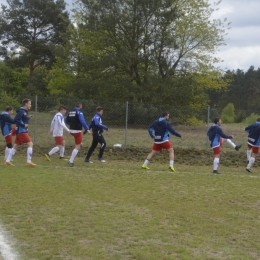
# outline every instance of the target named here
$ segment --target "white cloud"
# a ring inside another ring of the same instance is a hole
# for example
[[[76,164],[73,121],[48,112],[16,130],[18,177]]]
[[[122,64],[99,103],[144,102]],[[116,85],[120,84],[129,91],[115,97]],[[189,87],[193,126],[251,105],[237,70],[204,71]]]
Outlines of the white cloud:
[[[216,55],[219,57],[225,62],[218,64],[221,68],[233,70],[240,69],[247,71],[252,64],[256,69],[260,66],[260,18],[259,20],[260,0],[223,0],[218,6],[219,10],[213,13],[213,19],[222,19],[227,18],[228,22],[231,22],[231,29],[227,31],[228,35],[225,37],[226,41],[226,46],[219,48],[220,52]],[[217,1],[213,0],[209,0],[209,3],[212,4]]]

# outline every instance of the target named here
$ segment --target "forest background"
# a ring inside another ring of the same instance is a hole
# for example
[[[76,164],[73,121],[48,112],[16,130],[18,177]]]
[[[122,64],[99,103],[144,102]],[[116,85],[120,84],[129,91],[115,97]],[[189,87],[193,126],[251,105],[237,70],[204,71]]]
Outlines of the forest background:
[[[260,69],[255,69],[253,65],[248,70],[224,71],[215,65],[221,60],[216,57],[218,47],[225,45],[224,39],[230,27],[228,20],[212,19],[212,15],[218,3],[211,5],[205,0],[138,0],[78,0],[74,2],[74,8],[68,13],[65,0],[8,0],[6,5],[1,5],[0,22],[0,91],[2,104],[15,102],[19,96],[61,97],[91,100],[104,100],[114,102],[138,102],[176,107],[187,106],[197,108],[208,107],[222,109],[232,102],[236,110],[248,110],[257,113],[260,106]],[[241,113],[236,118],[237,123],[244,120],[247,113]]]

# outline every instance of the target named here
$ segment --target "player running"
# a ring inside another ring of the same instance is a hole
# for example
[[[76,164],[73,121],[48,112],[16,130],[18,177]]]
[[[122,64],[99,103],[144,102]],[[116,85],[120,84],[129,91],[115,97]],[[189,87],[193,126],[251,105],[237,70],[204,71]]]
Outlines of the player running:
[[[14,120],[16,124],[16,137],[14,146],[11,151],[8,155],[5,165],[12,165],[10,161],[14,155],[17,150],[19,145],[26,144],[27,144],[28,148],[27,149],[27,159],[26,166],[37,166],[30,160],[32,159],[33,147],[33,143],[28,133],[28,126],[30,118],[34,116],[32,115],[28,115],[28,111],[30,110],[31,106],[31,100],[29,99],[25,99],[21,102],[23,106],[16,111],[17,113],[14,119]]]
[[[107,126],[103,125],[102,122],[101,116],[103,115],[103,108],[101,107],[97,107],[96,109],[96,113],[93,118],[89,126],[89,129],[93,128],[92,129],[92,133],[93,137],[92,144],[88,151],[87,155],[84,161],[84,162],[91,163],[90,158],[93,152],[99,143],[100,143],[100,149],[98,157],[98,160],[101,162],[105,162],[105,160],[103,158],[103,154],[106,146],[106,142],[102,134],[104,129],[105,130],[109,131],[108,130]]]
[[[220,174],[220,172],[218,172],[218,167],[220,159],[220,149],[223,143],[226,142],[233,148],[238,152],[242,145],[243,144],[236,146],[230,139],[234,138],[233,137],[232,135],[230,136],[223,133],[223,131],[220,126],[221,126],[222,122],[220,118],[215,118],[214,120],[214,124],[210,127],[207,133],[207,137],[208,136],[211,143],[210,144],[213,150],[214,155],[213,168],[213,173],[216,174]]]
[[[153,122],[153,123],[149,128],[149,132],[150,136],[154,139],[154,144],[152,150],[152,151],[147,157],[142,166],[143,169],[149,169],[147,165],[151,159],[156,153],[157,152],[163,150],[161,149],[166,149],[169,153],[169,160],[170,160],[169,164],[169,169],[174,172],[175,170],[173,166],[174,164],[174,150],[171,144],[168,139],[170,134],[174,135],[181,138],[182,140],[182,136],[174,130],[169,122],[168,123],[169,118],[169,114],[168,112],[164,112],[161,117],[157,120]]]
[[[247,171],[251,173],[251,168],[253,165],[255,161],[255,159],[259,151],[260,141],[260,118],[258,118],[256,122],[246,127],[245,130],[248,134],[248,147],[247,154],[248,164],[246,168]]]
[[[5,110],[5,111],[2,112],[0,116],[0,123],[2,134],[5,138],[6,144],[5,153],[5,157],[4,162],[6,161],[8,156],[9,152],[11,152],[13,146],[12,145],[12,136],[15,135],[15,127],[12,127],[12,124],[15,124],[15,122],[13,118],[11,118],[11,116],[13,112],[13,107],[11,106],[7,106]]]
[[[70,131],[65,124],[64,119],[64,117],[66,113],[66,107],[62,106],[59,109],[59,111],[54,117],[51,123],[49,134],[53,133],[52,134],[55,140],[56,146],[46,154],[45,155],[45,156],[49,162],[51,160],[50,157],[57,152],[60,151],[60,159],[64,159],[65,147],[65,141],[63,135],[63,129],[64,129],[70,133]]]
[[[66,118],[66,122],[70,127],[70,132],[74,137],[75,143],[75,147],[68,162],[68,163],[70,167],[74,167],[74,160],[80,149],[82,141],[82,128],[83,126],[85,130],[84,133],[86,133],[90,134],[89,128],[84,118],[83,112],[81,111],[82,107],[82,103],[78,101],[75,105],[75,108],[71,111],[69,113]]]

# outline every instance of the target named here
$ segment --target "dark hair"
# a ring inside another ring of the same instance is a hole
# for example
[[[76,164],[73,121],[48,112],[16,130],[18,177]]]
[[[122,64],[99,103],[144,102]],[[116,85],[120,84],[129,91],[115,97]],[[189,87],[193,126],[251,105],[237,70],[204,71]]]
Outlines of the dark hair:
[[[220,118],[216,117],[214,120],[214,123],[217,124],[219,122]]]
[[[27,98],[23,100],[22,103],[23,106],[29,102],[30,101],[32,100]]]
[[[12,106],[7,106],[5,109],[6,112],[10,111],[14,109]]]
[[[66,107],[64,106],[60,106],[59,109],[59,111],[64,110],[66,110]]]
[[[165,111],[165,112],[162,113],[162,117],[164,117],[168,115],[169,113]]]
[[[259,119],[258,117],[257,122],[260,122],[260,118]]]
[[[99,106],[96,108],[97,113],[98,111],[99,113],[102,109],[103,111],[103,107]]]
[[[75,107],[79,108],[82,104],[81,102],[76,102]]]

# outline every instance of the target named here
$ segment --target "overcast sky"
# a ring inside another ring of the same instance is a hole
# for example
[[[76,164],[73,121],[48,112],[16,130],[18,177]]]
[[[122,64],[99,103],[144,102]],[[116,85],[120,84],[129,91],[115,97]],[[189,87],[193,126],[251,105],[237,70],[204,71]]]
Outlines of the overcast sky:
[[[219,6],[219,10],[213,14],[213,18],[218,18],[222,19],[227,18],[230,23],[231,21],[231,27],[226,38],[226,46],[221,47],[217,56],[224,61],[217,65],[225,70],[228,69],[233,70],[240,69],[247,71],[251,65],[255,67],[255,69],[260,68],[260,20],[259,16],[260,6],[260,0],[222,0]],[[68,9],[72,7],[73,0],[65,0],[68,4]],[[207,0],[211,3],[217,2],[217,0]],[[0,3],[6,3],[6,0],[0,0]]]

